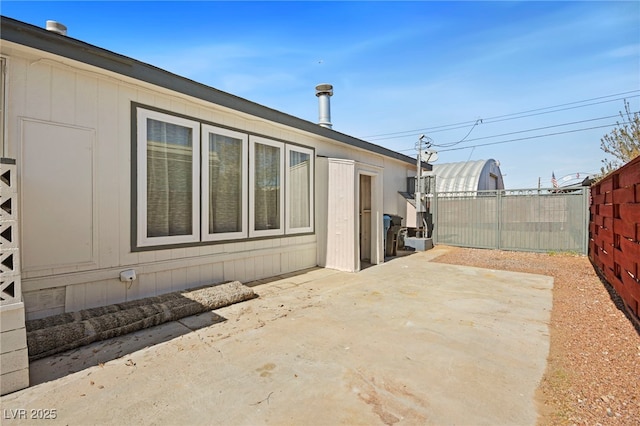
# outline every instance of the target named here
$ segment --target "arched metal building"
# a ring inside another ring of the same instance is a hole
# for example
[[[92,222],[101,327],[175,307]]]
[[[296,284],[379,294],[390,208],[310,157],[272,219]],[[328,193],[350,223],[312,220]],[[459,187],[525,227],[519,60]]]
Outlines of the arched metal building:
[[[462,191],[474,191],[504,189],[504,184],[498,161],[491,159],[453,163],[434,164],[431,174],[436,176],[436,189],[438,193]]]

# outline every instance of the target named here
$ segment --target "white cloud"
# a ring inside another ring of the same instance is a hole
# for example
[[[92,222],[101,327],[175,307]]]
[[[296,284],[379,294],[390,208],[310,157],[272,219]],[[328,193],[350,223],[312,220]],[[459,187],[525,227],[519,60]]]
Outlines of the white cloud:
[[[611,50],[606,53],[606,56],[614,58],[621,58],[634,57],[640,59],[640,43],[635,44],[631,44],[624,46],[619,47]]]

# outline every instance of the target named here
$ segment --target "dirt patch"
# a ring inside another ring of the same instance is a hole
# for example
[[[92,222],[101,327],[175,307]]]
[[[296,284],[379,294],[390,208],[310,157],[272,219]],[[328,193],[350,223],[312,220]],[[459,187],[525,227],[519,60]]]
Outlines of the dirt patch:
[[[546,372],[537,392],[540,408],[539,425],[640,425],[640,335],[629,318],[619,299],[607,284],[600,279],[586,256],[568,254],[509,252],[505,251],[446,247],[449,251],[433,260],[435,262],[554,276],[553,301],[550,328],[550,350]]]

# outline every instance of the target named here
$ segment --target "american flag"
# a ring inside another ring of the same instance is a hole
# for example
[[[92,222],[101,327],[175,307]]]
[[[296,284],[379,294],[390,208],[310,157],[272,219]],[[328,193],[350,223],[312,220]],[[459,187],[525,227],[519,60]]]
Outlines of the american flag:
[[[555,174],[553,171],[552,174],[551,182],[554,188],[558,188],[558,183],[556,179]]]

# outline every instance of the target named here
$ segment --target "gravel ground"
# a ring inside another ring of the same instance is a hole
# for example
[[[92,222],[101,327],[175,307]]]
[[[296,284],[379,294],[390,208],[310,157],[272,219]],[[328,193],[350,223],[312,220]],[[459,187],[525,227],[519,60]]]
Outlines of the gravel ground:
[[[550,334],[551,343],[547,369],[538,390],[538,399],[541,415],[539,425],[640,425],[640,332],[634,322],[625,311],[620,300],[608,284],[600,280],[586,256],[563,254],[530,253],[448,247],[449,252],[433,260],[437,262],[548,275],[554,276],[553,307],[551,315]]]

